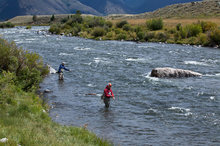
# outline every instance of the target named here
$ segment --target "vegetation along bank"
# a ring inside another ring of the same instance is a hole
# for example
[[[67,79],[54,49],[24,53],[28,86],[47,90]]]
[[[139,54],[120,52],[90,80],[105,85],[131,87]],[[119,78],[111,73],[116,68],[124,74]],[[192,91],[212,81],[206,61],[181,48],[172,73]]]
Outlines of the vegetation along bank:
[[[10,43],[0,38],[0,145],[8,145],[12,146],[23,145],[61,145],[101,145],[99,146],[112,145],[104,139],[99,138],[94,134],[90,132],[84,127],[79,128],[75,127],[63,126],[53,122],[52,121],[47,112],[49,109],[48,105],[44,103],[40,97],[36,94],[39,84],[48,73],[48,69],[43,63],[42,58],[38,54],[29,52],[17,47],[14,42]]]
[[[86,16],[82,17],[80,13],[76,13],[78,14],[72,15],[62,19],[59,23],[51,24],[49,31],[53,34],[71,36],[77,36],[85,38],[100,40],[123,40],[127,41],[148,42],[159,42],[181,44],[200,45],[205,46],[216,47],[220,47],[220,27],[216,23],[208,21],[198,21],[194,23],[188,24],[187,25],[179,23],[174,26],[170,26],[165,24],[162,18],[149,19],[143,24],[131,24],[126,20],[114,21],[106,19],[102,17],[90,16]]]

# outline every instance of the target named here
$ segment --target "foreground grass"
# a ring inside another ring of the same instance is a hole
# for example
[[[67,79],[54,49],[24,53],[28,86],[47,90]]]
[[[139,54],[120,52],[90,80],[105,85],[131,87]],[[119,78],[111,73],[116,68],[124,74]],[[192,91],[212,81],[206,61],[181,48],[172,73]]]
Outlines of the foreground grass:
[[[111,144],[105,140],[99,138],[93,133],[84,128],[80,128],[67,126],[62,126],[52,121],[48,114],[48,107],[36,93],[36,91],[38,84],[37,79],[41,80],[44,71],[39,60],[35,54],[24,52],[20,49],[16,47],[14,43],[8,43],[0,38],[0,107],[0,139],[5,138],[9,140],[5,143],[0,142],[0,146],[10,145],[11,146],[25,145],[30,146],[45,146],[49,145],[58,146],[65,146],[74,145],[78,146],[87,145],[95,145],[106,146]],[[41,69],[40,74],[35,68]],[[20,53],[16,53],[17,50]],[[27,59],[29,55],[29,61]]]

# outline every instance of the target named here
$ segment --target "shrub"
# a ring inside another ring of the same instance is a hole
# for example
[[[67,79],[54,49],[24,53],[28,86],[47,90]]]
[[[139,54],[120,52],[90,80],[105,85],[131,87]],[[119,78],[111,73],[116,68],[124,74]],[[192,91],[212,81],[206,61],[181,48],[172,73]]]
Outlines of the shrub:
[[[152,19],[147,21],[146,24],[148,29],[151,30],[159,30],[163,28],[163,21],[160,17],[159,19]]]
[[[178,23],[176,26],[176,30],[179,31],[182,29],[181,23]]]
[[[155,32],[148,32],[145,36],[144,40],[145,39],[147,41],[149,41],[155,37]]]
[[[192,25],[187,25],[186,27],[187,33],[187,37],[194,37],[198,36],[198,34],[202,33],[202,29],[200,25],[198,24],[190,24]]]
[[[95,37],[99,37],[105,35],[105,31],[104,28],[100,27],[96,27],[96,29],[95,27],[92,33],[93,36]]]
[[[217,45],[220,46],[220,29],[216,29],[212,31],[210,35],[210,39],[213,44],[213,45]]]
[[[81,15],[79,14],[75,14],[74,16],[73,14],[71,18],[72,22],[73,23],[82,23],[83,21],[83,19]]]
[[[145,33],[140,31],[140,32],[137,33],[137,39],[139,40],[143,40],[145,37]]]
[[[174,41],[176,42],[181,39],[181,37],[180,32],[176,32],[174,35]]]
[[[186,28],[181,28],[180,33],[181,38],[184,38],[182,39],[187,38],[187,36],[188,32]]]
[[[127,38],[127,34],[126,33],[122,31],[121,33],[117,34],[116,39],[119,40],[126,40]]]
[[[113,25],[111,21],[108,21],[104,24],[108,27],[111,28]]]
[[[78,36],[82,29],[80,24],[75,24],[72,29],[72,33],[74,36]]]
[[[198,40],[199,44],[204,45],[202,46],[207,46],[209,43],[209,39],[207,35],[203,33],[201,33],[200,35],[199,33]]]
[[[10,22],[6,22],[8,23],[2,23],[0,24],[0,28],[12,28],[16,26]]]
[[[176,29],[172,28],[173,29],[169,29],[168,32],[168,33],[173,34],[177,33],[176,32]]]
[[[129,24],[125,24],[122,28],[124,29],[122,30],[129,31],[132,29],[130,25]]]
[[[121,28],[125,25],[129,23],[128,22],[124,20],[123,21],[117,22],[116,25],[117,28]]]
[[[211,31],[217,28],[217,24],[216,24],[212,22],[206,22],[202,21],[201,23],[200,21],[201,28],[202,26],[202,30],[205,34],[205,32]]]
[[[67,17],[62,19],[61,22],[61,23],[65,23],[69,20],[69,16]]]
[[[41,81],[43,76],[45,76],[48,72],[48,70],[43,64],[42,58],[38,55],[34,53],[30,53],[27,51],[22,50],[21,48],[17,48],[17,46],[13,43],[8,43],[7,41],[0,39],[0,68],[5,71],[15,73],[17,77],[17,82],[21,85],[24,90],[29,90],[35,87]]]
[[[85,22],[88,26],[88,27],[92,28],[97,27],[103,27],[105,23],[105,20],[101,17],[87,17],[85,18]]]
[[[159,41],[163,42],[167,41],[168,38],[169,40],[169,35],[165,33],[161,32],[160,32],[156,34],[155,38]]]
[[[52,25],[51,24],[49,31],[50,33],[55,34],[60,34],[61,32],[61,27],[58,25],[54,25],[56,24]]]
[[[33,27],[29,26],[26,26],[26,29],[31,29]]]

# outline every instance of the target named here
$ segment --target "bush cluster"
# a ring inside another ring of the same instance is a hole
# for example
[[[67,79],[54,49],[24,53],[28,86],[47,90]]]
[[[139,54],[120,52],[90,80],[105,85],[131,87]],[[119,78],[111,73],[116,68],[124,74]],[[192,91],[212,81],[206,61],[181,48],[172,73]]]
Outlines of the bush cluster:
[[[48,68],[44,65],[42,59],[38,54],[29,52],[17,47],[12,41],[12,43],[8,43],[8,42],[2,39],[0,39],[0,70],[13,73],[16,75],[16,83],[20,86],[26,91],[30,90],[35,89],[42,79],[48,72]]]
[[[0,28],[12,28],[16,26],[10,22],[5,22],[7,23],[0,23]]]
[[[108,21],[101,17],[92,17],[90,16],[82,17],[81,14],[74,14],[76,15],[69,16],[62,20],[60,24],[55,24],[50,27],[49,31],[54,34],[59,34],[63,33],[69,36],[78,36],[83,37],[100,40],[120,40],[137,41],[160,42],[176,43],[209,46],[219,46],[219,29],[215,23],[209,22],[204,22],[204,21],[191,24],[187,25],[182,25],[181,23],[177,24],[175,28],[164,28],[164,21],[160,18],[152,19],[146,21],[146,25],[133,25],[129,24],[126,20],[119,21],[115,23]]]

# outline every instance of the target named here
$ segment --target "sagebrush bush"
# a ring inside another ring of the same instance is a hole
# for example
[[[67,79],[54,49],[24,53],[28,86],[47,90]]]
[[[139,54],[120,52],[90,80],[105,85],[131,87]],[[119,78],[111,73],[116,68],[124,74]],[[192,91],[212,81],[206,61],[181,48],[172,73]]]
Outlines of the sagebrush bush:
[[[202,46],[206,46],[210,43],[209,40],[208,36],[205,34],[202,33],[198,35],[198,40],[199,44],[204,45]]]
[[[145,36],[145,33],[140,31],[140,32],[137,33],[137,39],[140,41],[144,40]]]
[[[117,21],[116,26],[117,28],[121,28],[125,25],[129,23],[125,20],[122,21],[118,22]]]
[[[17,78],[17,80],[24,90],[29,90],[35,87],[42,79],[48,72],[48,68],[44,66],[42,58],[37,54],[35,53],[31,53],[27,51],[22,50],[21,48],[17,48],[17,46],[12,42],[13,43],[8,43],[8,42],[2,39],[0,39],[0,69],[8,72],[12,72],[16,74]]]
[[[146,24],[148,29],[151,30],[158,30],[162,29],[164,24],[163,25],[163,21],[160,17],[159,19],[152,19],[147,21]]]
[[[169,39],[169,35],[166,33],[162,32],[158,32],[155,37],[155,38],[161,42],[164,42],[168,40]]]
[[[8,23],[2,23],[0,24],[0,28],[12,28],[16,26],[10,22],[6,22]]]
[[[217,28],[217,24],[212,22],[207,22],[203,21],[199,23],[201,25],[203,33],[214,30]]]
[[[85,23],[89,26],[88,27],[92,28],[97,27],[103,27],[105,24],[105,20],[101,17],[91,17],[89,16],[84,19]]]
[[[104,35],[105,35],[105,29],[101,27],[98,27],[94,28],[94,29],[92,33],[93,36],[96,37],[100,37]]]
[[[155,37],[155,32],[150,32],[146,33],[144,40],[145,39],[147,41],[149,41]]]
[[[183,28],[182,27],[181,23],[178,23],[176,26],[176,30],[179,31]]]
[[[202,29],[201,25],[197,24],[190,24],[192,25],[188,25],[185,27],[187,32],[187,36],[188,38],[191,37],[195,37],[199,35],[201,32],[202,34]]]
[[[132,30],[132,26],[131,28],[130,24],[126,24],[121,28],[126,31],[131,31]]]
[[[210,38],[212,45],[216,45],[220,46],[220,29],[216,29],[212,31],[210,35]]]
[[[54,24],[50,26],[49,32],[53,34],[60,34],[61,32],[61,27],[59,25],[55,24]]]

